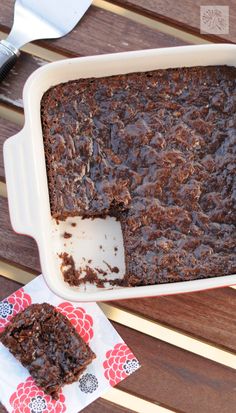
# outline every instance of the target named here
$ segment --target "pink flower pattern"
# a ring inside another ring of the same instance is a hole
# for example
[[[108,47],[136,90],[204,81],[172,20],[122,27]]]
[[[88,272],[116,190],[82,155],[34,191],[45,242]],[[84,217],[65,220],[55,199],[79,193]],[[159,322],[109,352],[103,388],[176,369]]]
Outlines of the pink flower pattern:
[[[75,328],[80,336],[81,336],[86,343],[89,343],[92,338],[94,334],[93,329],[93,321],[92,317],[88,314],[86,312],[82,307],[76,307],[71,304],[72,303],[66,302],[62,302],[57,308],[58,312],[59,311],[68,318]]]
[[[65,398],[61,391],[58,400],[54,400],[51,396],[45,394],[35,383],[32,377],[30,375],[25,382],[19,384],[15,392],[11,396],[9,401],[13,409],[11,413],[61,413],[65,412],[66,408],[65,403]]]
[[[31,304],[31,297],[26,293],[25,293],[23,288],[21,288],[6,299],[0,302],[0,331],[1,333],[4,329],[9,323],[12,317],[22,311],[26,308]]]
[[[106,352],[106,359],[103,363],[104,370],[104,375],[109,382],[111,386],[114,386],[127,377],[136,370],[140,367],[138,360],[136,359],[134,355],[129,348],[125,343],[119,343],[114,346],[114,348]]]

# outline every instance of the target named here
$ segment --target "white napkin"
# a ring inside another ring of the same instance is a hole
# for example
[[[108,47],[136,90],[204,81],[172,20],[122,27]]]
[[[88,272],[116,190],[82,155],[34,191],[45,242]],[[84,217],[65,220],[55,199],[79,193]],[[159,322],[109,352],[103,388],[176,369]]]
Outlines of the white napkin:
[[[32,303],[41,303],[46,302],[58,308],[70,320],[84,340],[88,343],[97,357],[87,368],[78,381],[63,388],[58,400],[54,400],[37,387],[29,373],[0,342],[0,400],[10,413],[76,413],[106,392],[111,387],[120,382],[140,367],[139,363],[131,351],[118,334],[96,303],[73,303],[62,299],[54,294],[47,286],[42,275],[11,295],[0,303],[0,332],[4,329],[14,315],[21,311]]]

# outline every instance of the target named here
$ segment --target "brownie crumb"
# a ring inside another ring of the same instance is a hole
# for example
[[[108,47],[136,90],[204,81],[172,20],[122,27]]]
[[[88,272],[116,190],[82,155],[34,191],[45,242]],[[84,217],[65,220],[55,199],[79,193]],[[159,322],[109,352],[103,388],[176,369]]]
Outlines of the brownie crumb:
[[[78,225],[75,223],[71,223],[72,228],[73,227],[76,227]]]
[[[67,232],[64,232],[63,237],[66,239],[68,239],[72,237],[72,234]]]
[[[104,276],[108,275],[106,274],[108,273],[100,268],[97,268],[96,266],[95,270],[100,274]]]
[[[73,285],[77,285],[76,286],[81,284],[82,283],[88,282],[91,284],[95,284],[98,286],[96,287],[103,288],[104,286],[104,282],[98,278],[96,271],[94,269],[87,265],[85,268],[81,269],[77,269],[75,272],[74,283]],[[78,280],[79,280],[79,284],[78,284]],[[80,277],[83,276],[82,278]],[[85,276],[84,274],[85,272]]]
[[[76,268],[74,260],[72,256],[65,252],[64,252],[59,255],[62,261],[61,266],[61,270],[65,281],[69,283],[69,285],[74,286],[79,286],[87,282],[95,285],[100,288],[103,288],[105,285],[105,283],[109,283],[112,285],[123,285],[123,281],[119,279],[111,280],[106,278],[100,279],[98,276],[99,274],[105,276],[108,274],[101,269],[96,268],[94,269],[87,265],[83,267]],[[119,271],[112,271],[114,272],[120,272]]]
[[[119,268],[115,266],[113,267],[107,263],[107,262],[103,260],[103,261],[107,266],[109,269],[111,273],[119,273]]]

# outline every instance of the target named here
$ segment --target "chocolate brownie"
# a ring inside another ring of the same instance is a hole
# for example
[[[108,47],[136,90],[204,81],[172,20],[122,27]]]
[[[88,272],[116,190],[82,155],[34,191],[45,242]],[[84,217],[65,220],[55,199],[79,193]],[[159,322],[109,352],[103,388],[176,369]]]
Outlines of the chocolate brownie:
[[[236,183],[235,179],[236,163],[235,145],[236,141],[236,68],[224,66],[208,66],[170,69],[100,78],[81,79],[54,86],[44,94],[40,104],[52,217],[63,221],[70,216],[95,217],[114,216],[120,220],[123,232],[126,264],[126,272],[123,285],[143,285],[187,280],[232,274],[236,271]]]
[[[0,336],[0,340],[19,361],[27,368],[37,384],[48,394],[56,399],[62,386],[76,381],[86,367],[96,356],[89,347],[78,334],[74,327],[66,317],[58,311],[51,305],[44,303],[42,304],[32,304],[22,312],[16,315]]]

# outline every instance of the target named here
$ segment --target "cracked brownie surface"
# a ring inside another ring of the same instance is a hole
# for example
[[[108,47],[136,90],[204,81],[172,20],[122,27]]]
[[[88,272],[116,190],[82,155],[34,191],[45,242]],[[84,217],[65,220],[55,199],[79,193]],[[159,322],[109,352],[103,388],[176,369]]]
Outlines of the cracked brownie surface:
[[[123,232],[126,264],[126,273],[122,285],[143,285],[188,280],[236,273],[236,177],[236,68],[224,66],[210,66],[159,70],[100,78],[81,79],[58,85],[48,90],[42,98],[41,113],[52,217],[63,220],[70,216],[96,217],[113,216],[120,220]]]

